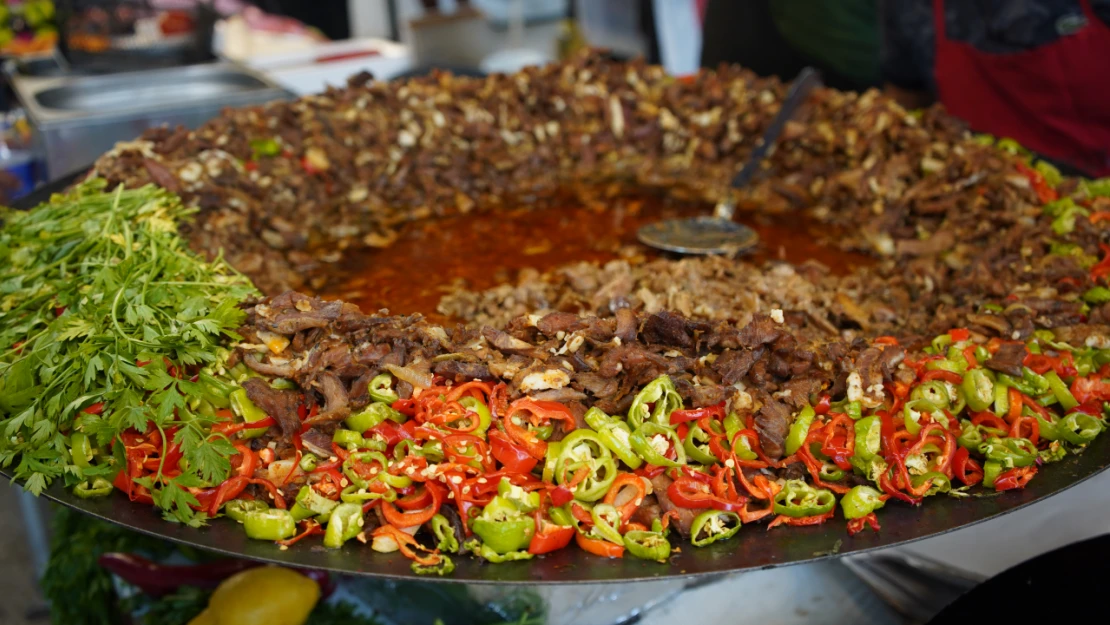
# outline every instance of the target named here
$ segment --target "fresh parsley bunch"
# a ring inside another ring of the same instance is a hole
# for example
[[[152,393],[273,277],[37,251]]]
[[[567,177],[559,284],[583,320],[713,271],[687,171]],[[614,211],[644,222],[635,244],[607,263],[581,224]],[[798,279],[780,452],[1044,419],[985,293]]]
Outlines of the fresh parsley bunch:
[[[113,441],[125,429],[179,428],[171,442],[182,445],[181,474],[170,480],[159,474],[150,480],[154,502],[175,520],[196,524],[204,522],[188,506],[197,501],[185,488],[211,485],[226,479],[234,449],[226,439],[206,440],[213,419],[190,410],[189,400],[204,393],[203,384],[171,374],[203,368],[218,372],[228,351],[221,345],[238,337],[234,332],[245,317],[238,304],[257,292],[248,280],[219,258],[209,262],[189,250],[177,227],[191,212],[170,192],[153,186],[107,191],[103,180],[92,179],[28,212],[4,210],[0,239],[0,466],[11,467],[30,492],[38,494],[59,476],[69,485],[115,476],[123,464],[110,456]],[[100,452],[93,464],[74,462],[69,437],[76,431],[88,435]]]

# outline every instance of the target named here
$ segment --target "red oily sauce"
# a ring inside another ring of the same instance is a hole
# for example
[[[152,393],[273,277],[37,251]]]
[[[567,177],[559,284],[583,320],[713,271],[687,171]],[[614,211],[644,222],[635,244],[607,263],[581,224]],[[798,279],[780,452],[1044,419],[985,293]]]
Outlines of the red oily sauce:
[[[601,205],[588,206],[581,202],[545,207],[535,207],[475,213],[409,223],[402,227],[396,240],[386,248],[367,248],[347,253],[320,294],[354,303],[368,313],[387,308],[393,314],[422,313],[434,321],[450,321],[435,311],[442,296],[457,287],[480,291],[516,279],[520,271],[529,267],[544,272],[578,261],[606,262],[618,258],[655,258],[662,253],[638,243],[635,236],[639,226],[659,220],[712,213],[712,207],[701,203],[668,201],[657,197],[616,198]],[[775,258],[797,263],[812,259],[827,265],[834,273],[843,274],[872,261],[865,255],[848,253],[816,244],[810,231],[819,226],[797,215],[775,218],[741,215],[738,219],[758,232],[761,240],[758,248],[743,258],[756,263]]]

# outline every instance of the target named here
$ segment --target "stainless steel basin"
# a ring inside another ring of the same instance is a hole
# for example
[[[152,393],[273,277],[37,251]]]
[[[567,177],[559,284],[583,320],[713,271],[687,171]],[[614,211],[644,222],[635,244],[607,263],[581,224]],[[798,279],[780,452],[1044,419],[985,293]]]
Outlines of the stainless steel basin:
[[[218,72],[209,71],[183,77],[172,71],[163,71],[153,75],[100,77],[92,80],[79,80],[37,92],[34,97],[39,106],[49,109],[95,113],[116,112],[138,108],[147,109],[179,105],[184,102],[197,102],[246,94],[272,88],[265,81],[237,70],[226,69]]]
[[[37,129],[46,153],[48,175],[53,178],[87,165],[120,141],[134,139],[147,129],[161,125],[195,127],[216,116],[223,107],[247,106],[292,97],[290,93],[264,76],[230,63],[207,64],[111,75],[44,77],[10,75],[10,80],[33,125]]]

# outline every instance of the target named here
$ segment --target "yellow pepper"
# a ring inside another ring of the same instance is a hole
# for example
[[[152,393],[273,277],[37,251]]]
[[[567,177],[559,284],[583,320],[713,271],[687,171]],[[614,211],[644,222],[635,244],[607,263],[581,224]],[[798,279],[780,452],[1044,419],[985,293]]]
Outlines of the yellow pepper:
[[[247,569],[222,582],[212,595],[207,608],[188,625],[302,625],[318,601],[321,590],[316,582],[290,569],[272,566]]]

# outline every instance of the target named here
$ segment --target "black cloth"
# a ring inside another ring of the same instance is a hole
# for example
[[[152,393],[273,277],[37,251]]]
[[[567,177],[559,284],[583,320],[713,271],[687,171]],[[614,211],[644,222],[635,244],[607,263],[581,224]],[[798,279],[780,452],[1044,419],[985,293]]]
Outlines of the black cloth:
[[[820,59],[808,56],[796,49],[783,37],[775,23],[769,2],[783,0],[709,0],[704,18],[701,63],[702,67],[713,68],[723,63],[739,64],[762,76],[776,76],[785,81],[790,81],[807,65],[820,70],[825,85],[844,90],[857,90],[876,85],[862,84],[841,74]]]

